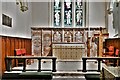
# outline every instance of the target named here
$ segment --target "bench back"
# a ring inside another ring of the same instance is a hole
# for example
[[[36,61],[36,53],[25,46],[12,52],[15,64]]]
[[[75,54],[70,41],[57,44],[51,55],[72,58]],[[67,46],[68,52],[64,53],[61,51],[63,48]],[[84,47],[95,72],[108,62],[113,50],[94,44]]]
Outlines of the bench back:
[[[26,55],[26,49],[21,49],[21,51],[22,55]]]
[[[26,50],[24,49],[15,49],[15,56],[24,56],[26,54]]]
[[[21,56],[22,55],[21,50],[22,49],[15,49],[15,56]]]

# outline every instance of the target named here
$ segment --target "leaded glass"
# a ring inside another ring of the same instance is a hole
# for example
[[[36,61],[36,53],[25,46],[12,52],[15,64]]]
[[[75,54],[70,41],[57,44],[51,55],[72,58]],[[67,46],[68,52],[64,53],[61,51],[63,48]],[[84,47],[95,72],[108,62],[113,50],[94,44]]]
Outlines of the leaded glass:
[[[55,27],[83,27],[83,19],[85,18],[83,13],[84,13],[85,10],[83,10],[83,7],[85,7],[84,3],[83,5],[83,0],[73,0],[75,1],[71,0],[63,0],[65,1],[59,0],[54,0],[54,9],[53,16],[54,14],[53,18],[53,22],[54,20],[53,25]]]
[[[54,26],[60,26],[61,24],[61,4],[60,0],[55,0],[54,3]]]
[[[76,22],[75,20],[76,23],[76,26],[83,26],[83,5],[82,0],[76,0],[76,5],[75,16],[76,14],[75,18]]]
[[[72,26],[72,1],[70,0],[65,0],[64,3],[64,26]]]

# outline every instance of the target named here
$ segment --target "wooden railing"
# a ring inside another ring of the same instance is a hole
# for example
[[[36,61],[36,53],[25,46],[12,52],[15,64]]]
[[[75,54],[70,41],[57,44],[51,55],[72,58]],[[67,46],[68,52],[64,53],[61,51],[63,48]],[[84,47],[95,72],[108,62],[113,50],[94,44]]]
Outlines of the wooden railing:
[[[114,60],[114,67],[116,64],[115,60],[116,62],[116,60],[120,60],[120,57],[84,57],[82,58],[83,62],[83,70],[81,71],[86,72],[87,72],[86,67],[86,60],[97,60],[98,62],[98,70],[96,71],[100,72],[101,65],[101,61],[106,60]]]
[[[43,57],[39,56],[7,56],[5,59],[6,67],[6,71],[12,71],[12,59],[23,59],[23,71],[22,69],[23,72],[27,71],[26,66],[26,59],[37,59],[38,61],[38,70],[36,71],[40,72],[41,70],[41,60],[44,59],[52,59],[52,71],[55,72],[56,72],[56,57],[49,56],[45,57],[41,56]],[[33,69],[32,71],[34,71]]]

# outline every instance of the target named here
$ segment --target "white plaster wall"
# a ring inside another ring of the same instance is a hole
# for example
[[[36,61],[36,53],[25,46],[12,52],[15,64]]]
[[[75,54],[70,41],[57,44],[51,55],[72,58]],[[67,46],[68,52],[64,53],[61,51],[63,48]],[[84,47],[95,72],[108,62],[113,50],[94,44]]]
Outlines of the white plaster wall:
[[[113,19],[112,15],[108,15],[108,23],[105,23],[105,3],[103,2],[90,2],[89,5],[89,27],[108,27],[109,38],[114,38],[114,36],[116,33],[115,34],[115,29],[113,29]],[[105,26],[105,24],[108,24],[108,26]]]
[[[18,37],[31,38],[31,30],[32,20],[32,16],[31,13],[32,15],[31,5],[30,4],[32,3],[29,3],[29,10],[25,12],[21,12],[20,10],[20,6],[18,5],[16,5],[16,0],[15,0],[11,2],[6,2],[9,0],[4,1],[6,0],[3,1],[5,2],[2,2],[2,13],[3,13],[11,17],[13,21],[12,26],[13,27],[9,27],[2,25],[2,32],[0,34],[2,35],[9,36]]]
[[[119,15],[118,14],[119,14],[119,11],[117,11],[117,8],[115,8],[115,6],[114,7],[115,9],[113,10],[113,13],[110,14],[108,14],[108,32],[109,32],[109,38],[118,38],[119,37],[119,35],[118,36],[114,37],[116,34],[119,33],[119,23],[118,23],[119,21],[116,20],[119,20]],[[113,20],[114,20],[114,25],[113,25]],[[114,13],[114,16],[113,16],[113,13]],[[118,9],[119,9],[119,8]],[[114,17],[114,18],[113,18]]]
[[[32,19],[33,21],[32,26],[34,27],[35,26],[39,26],[40,28],[40,26],[44,27],[45,26],[49,26],[49,13],[50,15],[48,8],[48,2],[32,2]]]
[[[49,13],[50,6],[49,8],[48,2],[32,2],[32,8],[33,16],[32,14],[33,25],[31,26],[49,26],[49,14],[54,15],[51,13]],[[92,27],[97,27],[95,26],[100,27],[105,27],[105,3],[103,2],[95,2],[91,1],[89,4],[89,14],[88,12],[89,18],[87,18],[89,21],[89,26]],[[52,22],[51,23],[52,25]]]
[[[118,10],[119,15],[118,13],[119,18],[119,22],[118,29],[118,36],[120,39],[120,2],[119,0],[119,9],[118,7],[119,12]]]
[[[89,26],[92,27],[105,27],[105,3],[103,2],[89,2]]]
[[[0,0],[0,64],[1,65],[3,64],[1,62],[2,58],[2,46],[1,41],[2,43],[1,39],[1,35],[6,36],[18,37],[31,38],[31,32],[32,18],[31,14],[32,14],[31,5],[29,5],[29,10],[26,12],[25,13],[21,12],[19,6],[16,5],[16,0]],[[2,13],[3,13],[11,17],[13,21],[12,27],[9,27],[2,25]],[[0,79],[1,79],[2,73],[2,67],[0,66]],[[29,4],[31,4],[30,2]],[[9,2],[10,1],[12,2]]]
[[[112,15],[108,15],[108,26],[109,38],[114,38],[115,33],[115,29],[113,29],[113,15],[111,14]]]

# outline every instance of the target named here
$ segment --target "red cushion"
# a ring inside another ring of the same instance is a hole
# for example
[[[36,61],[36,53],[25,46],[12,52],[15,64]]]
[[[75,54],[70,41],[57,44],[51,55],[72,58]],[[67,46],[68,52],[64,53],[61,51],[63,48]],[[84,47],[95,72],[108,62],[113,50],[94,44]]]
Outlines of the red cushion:
[[[17,56],[22,55],[21,50],[19,49],[14,50],[16,51],[16,54]]]
[[[26,54],[26,49],[21,49],[22,54]]]
[[[116,50],[115,54],[118,55],[119,53],[119,49],[116,49]]]
[[[114,52],[114,46],[109,46],[109,52]]]

